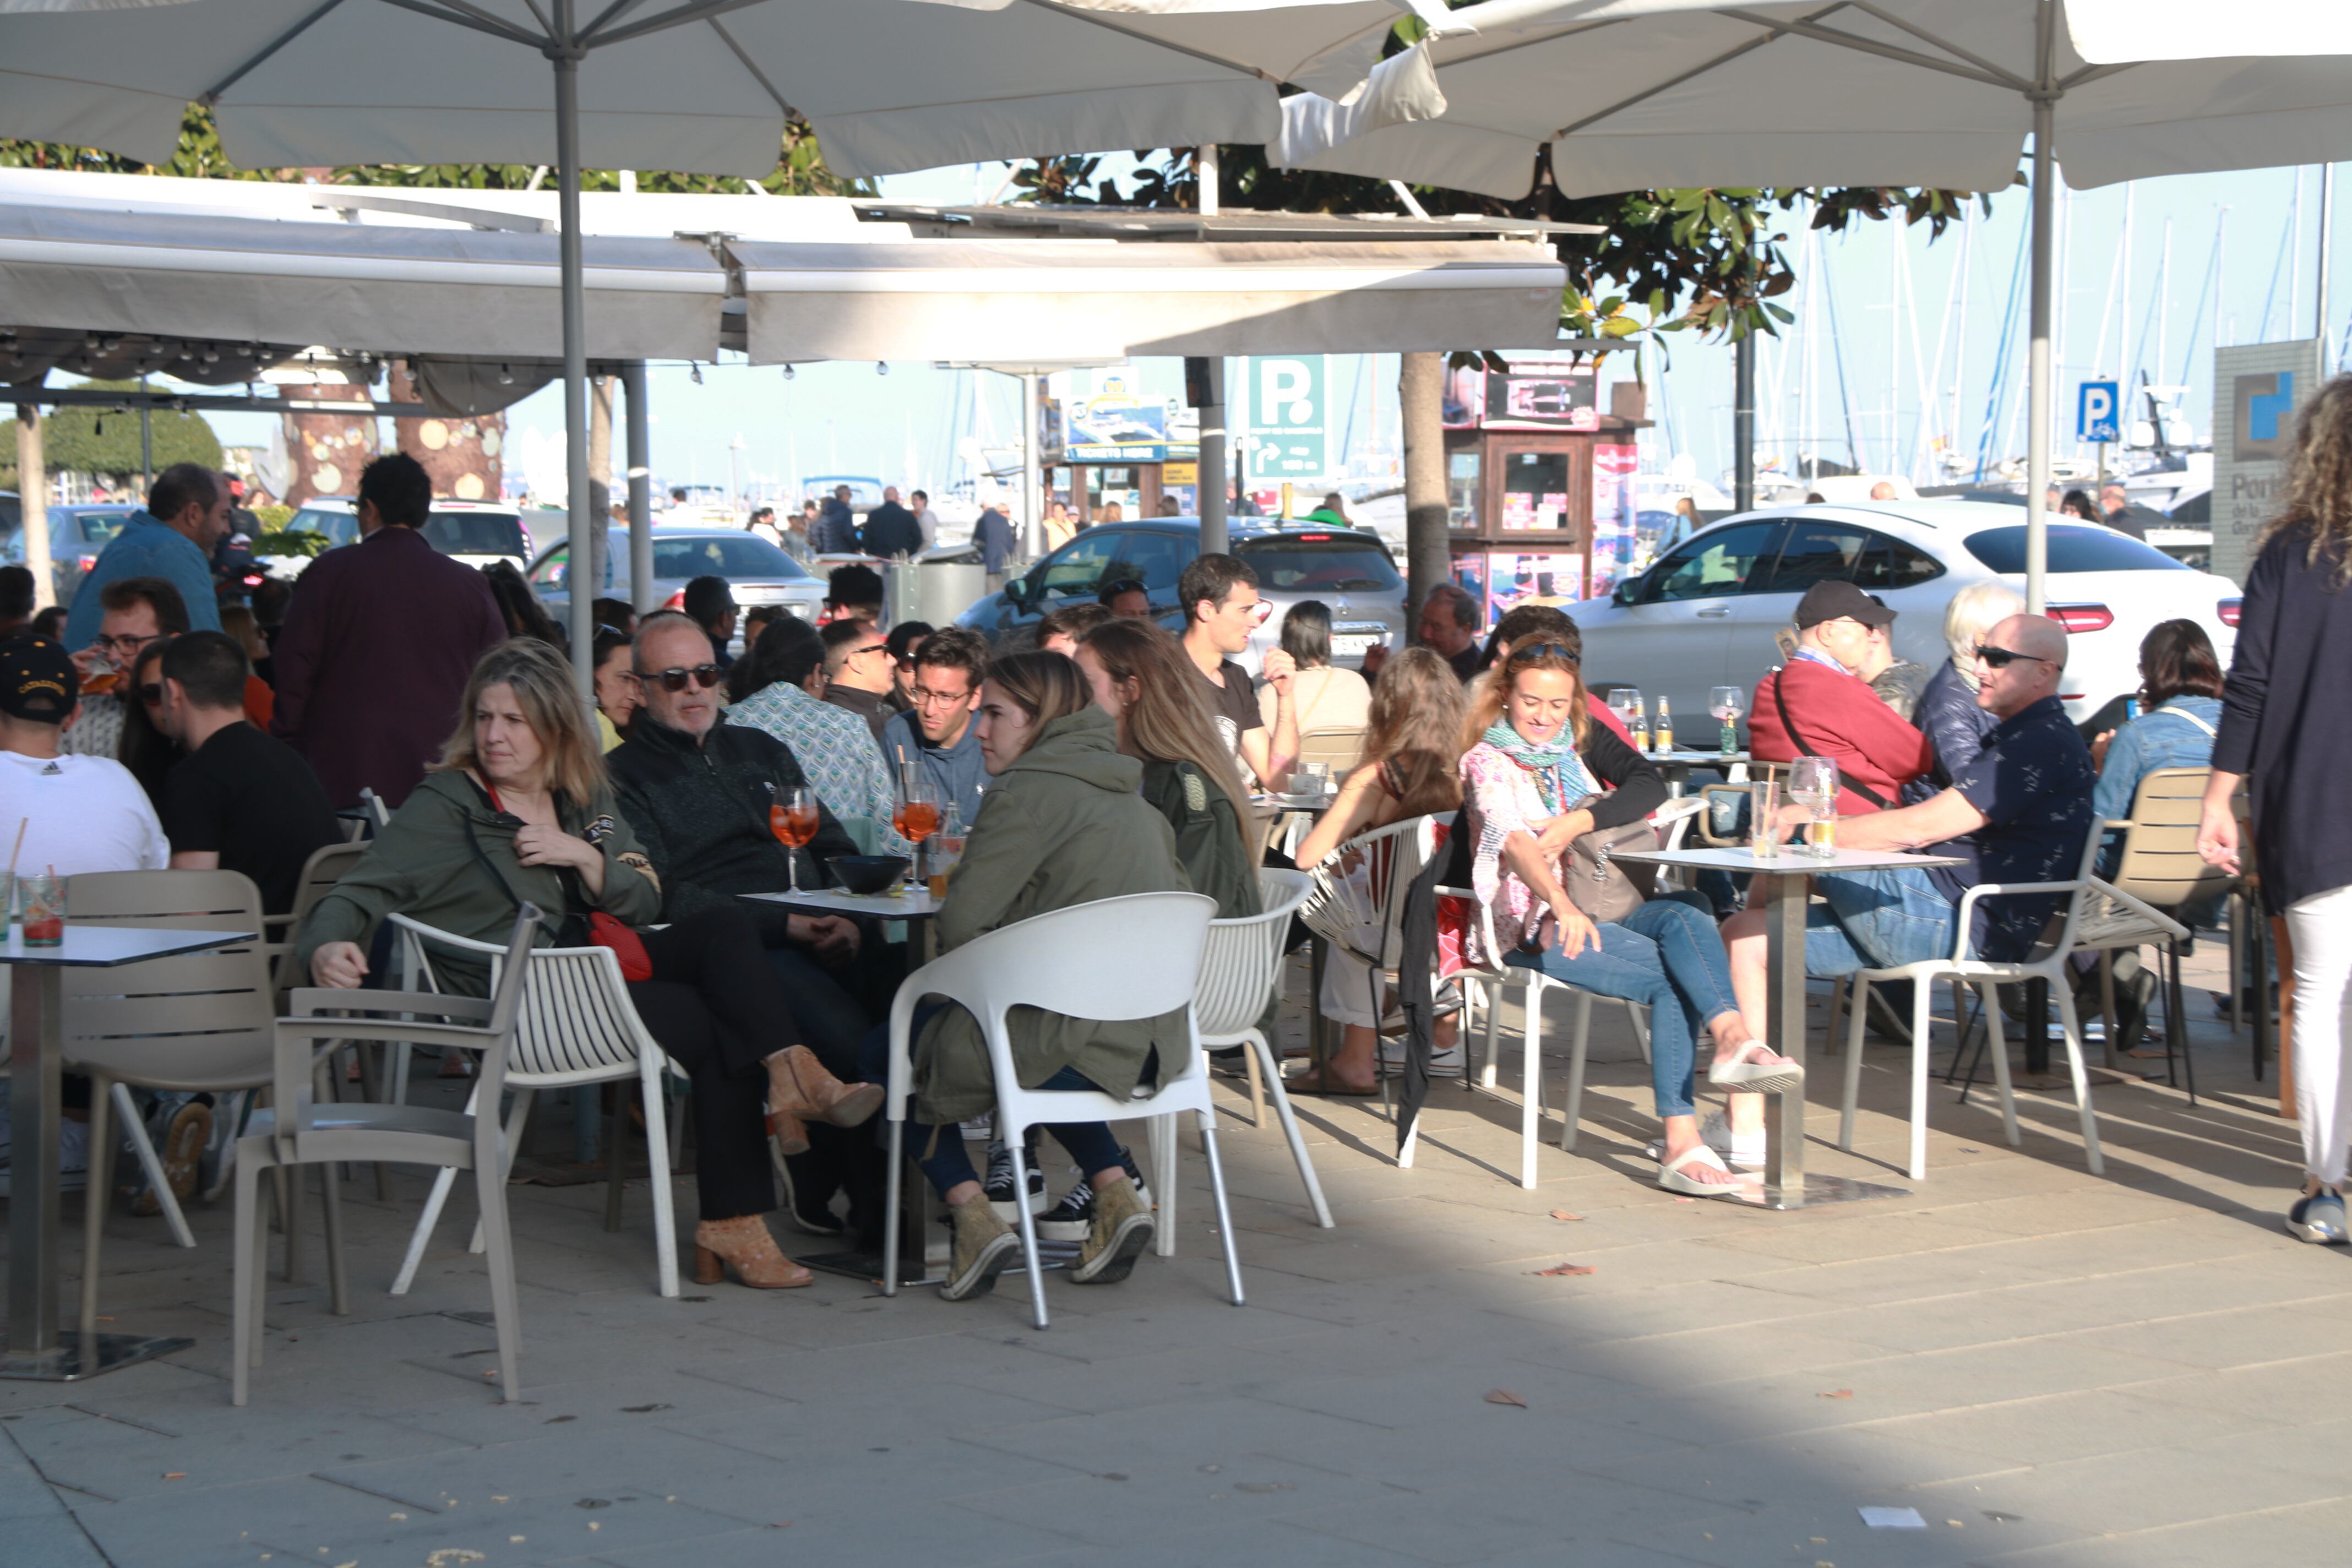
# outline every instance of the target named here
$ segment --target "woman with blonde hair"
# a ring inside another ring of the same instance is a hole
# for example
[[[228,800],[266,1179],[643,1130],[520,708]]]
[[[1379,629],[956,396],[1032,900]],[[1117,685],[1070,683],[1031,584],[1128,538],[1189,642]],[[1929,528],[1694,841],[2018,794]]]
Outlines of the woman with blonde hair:
[[[1560,644],[1534,639],[1520,646],[1487,678],[1473,704],[1461,765],[1466,832],[1474,835],[1473,885],[1489,920],[1472,923],[1465,944],[1471,963],[1531,968],[1589,991],[1649,1006],[1654,1108],[1665,1125],[1659,1184],[1680,1194],[1718,1194],[1733,1178],[1698,1124],[1694,1100],[1696,1041],[1704,1032],[1715,1047],[1710,1081],[1738,1092],[1785,1091],[1802,1084],[1802,1068],[1772,1051],[1747,1027],[1733,993],[1722,937],[1696,893],[1650,898],[1621,921],[1596,925],[1565,891],[1573,842],[1587,832],[1640,822],[1665,800],[1664,782],[1649,762],[1590,717],[1579,656]],[[1484,951],[1487,922],[1504,952]]]
[[[1318,866],[1348,841],[1366,832],[1419,816],[1454,810],[1461,800],[1457,769],[1465,701],[1464,688],[1445,658],[1425,647],[1402,649],[1385,664],[1372,688],[1362,761],[1346,778],[1331,808],[1299,847],[1296,861],[1302,868]],[[1375,979],[1370,966],[1336,944],[1327,959],[1318,1005],[1321,1015],[1343,1024],[1342,1045],[1319,1071],[1285,1079],[1293,1092],[1365,1097],[1377,1091],[1375,1054],[1381,1010],[1374,995]],[[1442,1020],[1433,1069],[1459,1073],[1461,1058],[1449,1019]],[[1360,947],[1378,941],[1377,931],[1363,930]],[[1360,866],[1348,868],[1348,876],[1361,878],[1366,871]]]
[[[588,946],[593,915],[604,914],[635,930],[644,953],[620,952],[629,999],[649,1033],[691,1078],[698,1146],[697,1283],[717,1283],[724,1263],[747,1285],[770,1289],[808,1285],[811,1274],[779,1252],[762,1216],[776,1206],[764,1118],[772,1115],[785,1153],[806,1150],[805,1118],[852,1126],[870,1118],[884,1098],[878,1087],[840,1085],[797,1040],[789,995],[766,961],[755,926],[733,907],[717,907],[653,931],[662,902],[656,871],[616,805],[598,747],[562,654],[538,639],[518,638],[492,647],[475,666],[445,754],[376,837],[363,858],[318,903],[295,939],[299,965],[320,987],[357,988],[370,973],[369,948],[386,915],[397,911],[462,938],[501,941],[525,900],[551,912],[540,946]],[[488,994],[488,967],[472,953],[435,953],[443,986],[468,995]]]
[[[1902,804],[1919,804],[1946,789],[1957,771],[1974,759],[1999,719],[1977,702],[1979,674],[1976,646],[1993,626],[2025,609],[2023,596],[1998,578],[1988,578],[1961,588],[1948,605],[1942,629],[1951,656],[1929,675],[1917,697],[1911,721],[1930,741],[1935,758],[1929,771],[1902,786]]]
[[[2247,576],[2233,658],[2221,696],[2222,711],[2197,842],[2205,860],[2236,872],[2242,862],[2232,794],[2246,782],[2254,831],[2252,849],[2267,913],[2283,917],[2289,933],[2296,990],[2292,1031],[2294,1077],[2305,1165],[2302,1192],[2284,1217],[2289,1233],[2308,1243],[2344,1244],[2347,1236],[2343,1193],[2352,1128],[2352,854],[2340,792],[2352,760],[2352,377],[2337,377],[2325,384],[2300,416],[2281,510],[2263,532]]]
[[[1087,679],[1095,702],[1118,723],[1118,751],[1142,763],[1141,797],[1168,819],[1192,889],[1217,899],[1219,920],[1258,914],[1262,903],[1244,822],[1248,801],[1230,749],[1223,745],[1206,701],[1203,684],[1172,637],[1148,621],[1116,619],[1095,627],[1080,640],[1075,661]]]

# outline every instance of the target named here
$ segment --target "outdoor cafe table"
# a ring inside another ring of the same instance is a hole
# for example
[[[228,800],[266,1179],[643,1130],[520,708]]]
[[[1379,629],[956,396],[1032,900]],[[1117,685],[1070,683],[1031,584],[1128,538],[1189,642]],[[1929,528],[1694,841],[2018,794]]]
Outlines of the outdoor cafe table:
[[[934,954],[930,921],[940,906],[925,886],[917,885],[899,891],[861,895],[840,888],[740,895],[749,899],[782,904],[814,914],[835,914],[909,921],[909,936],[917,944],[916,964],[929,962]]]
[[[79,1380],[192,1346],[193,1340],[114,1333],[61,1336],[58,1306],[58,1136],[62,1021],[62,971],[67,967],[110,968],[256,941],[257,932],[68,923],[59,946],[26,947],[17,926],[0,946],[0,963],[16,967],[10,1025],[11,1099],[10,1279],[5,1355],[0,1355],[0,1377],[55,1381]],[[103,1204],[108,1194],[89,1190],[84,1201]]]
[[[1691,773],[1710,769],[1728,770],[1750,763],[1749,752],[1740,751],[1726,753],[1718,750],[1676,749],[1670,751],[1654,751],[1639,753],[1654,765],[1665,779],[1670,797],[1682,797]]]
[[[1803,1065],[1807,1057],[1805,926],[1811,876],[1821,872],[1956,865],[1953,858],[1887,851],[1840,849],[1833,857],[1817,858],[1793,844],[1782,846],[1779,856],[1759,859],[1748,847],[1675,850],[1613,850],[1612,859],[1690,868],[1753,873],[1767,879],[1769,999],[1765,1037],[1774,1049]],[[1733,1196],[1766,1208],[1784,1209],[1906,1194],[1905,1190],[1843,1177],[1807,1174],[1804,1168],[1806,1096],[1797,1092],[1778,1095],[1777,1113],[1768,1111],[1766,1163],[1760,1184],[1744,1183]]]

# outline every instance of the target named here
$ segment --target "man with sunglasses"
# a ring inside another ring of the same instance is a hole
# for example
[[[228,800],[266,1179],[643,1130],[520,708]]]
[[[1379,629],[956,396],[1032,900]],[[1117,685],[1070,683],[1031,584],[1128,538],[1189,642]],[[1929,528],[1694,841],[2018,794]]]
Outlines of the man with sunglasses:
[[[1958,866],[1817,874],[1806,935],[1807,973],[1823,978],[1953,955],[1958,905],[1968,889],[1981,883],[2023,884],[2063,881],[2074,877],[2096,816],[2091,805],[2096,777],[2087,748],[2057,697],[2068,648],[2064,628],[2043,616],[2018,615],[1998,623],[1979,645],[1979,705],[2000,720],[1975,758],[1955,768],[1950,786],[1922,803],[1839,820],[1836,837],[1841,848],[1920,851],[1958,858]],[[1981,898],[1973,914],[1972,952],[1980,958],[2005,963],[2025,956],[2058,903],[2060,894]],[[1767,986],[1765,916],[1757,908],[1725,923],[1734,983],[1742,1009],[1764,1016]],[[1779,827],[1785,836],[1809,815],[1794,805],[1783,807]]]
[[[1266,650],[1262,666],[1268,684],[1276,692],[1276,722],[1267,727],[1247,673],[1231,657],[1246,650],[1252,634],[1270,615],[1274,605],[1260,598],[1255,574],[1247,563],[1228,553],[1202,553],[1184,568],[1178,585],[1186,617],[1182,648],[1207,684],[1210,708],[1222,736],[1260,787],[1276,793],[1285,787],[1299,750],[1290,689],[1297,667],[1290,655],[1277,648]]]
[[[827,624],[820,632],[825,649],[826,683],[822,700],[858,717],[866,724],[878,744],[882,740],[885,725],[896,710],[888,700],[896,686],[897,661],[889,651],[887,636],[875,621],[851,617]]]
[[[1816,582],[1802,595],[1794,616],[1800,646],[1785,665],[1761,678],[1749,706],[1750,752],[1759,762],[1787,763],[1800,756],[1823,756],[1838,765],[1840,816],[1860,815],[1896,804],[1903,784],[1927,772],[1936,760],[1930,738],[1885,703],[1864,675],[1885,668],[1875,657],[1873,633],[1892,626],[1896,615],[1847,580]]]
[[[1121,577],[1104,583],[1098,591],[1097,601],[1118,618],[1150,619],[1150,606],[1148,589],[1142,582],[1132,577]]]

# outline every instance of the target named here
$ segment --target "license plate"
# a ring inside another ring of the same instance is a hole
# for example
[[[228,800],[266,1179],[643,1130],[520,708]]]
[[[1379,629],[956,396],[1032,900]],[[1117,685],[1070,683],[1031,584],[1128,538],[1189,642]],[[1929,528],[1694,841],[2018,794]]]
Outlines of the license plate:
[[[1361,658],[1372,647],[1383,642],[1385,638],[1381,636],[1335,636],[1330,639],[1334,657]]]

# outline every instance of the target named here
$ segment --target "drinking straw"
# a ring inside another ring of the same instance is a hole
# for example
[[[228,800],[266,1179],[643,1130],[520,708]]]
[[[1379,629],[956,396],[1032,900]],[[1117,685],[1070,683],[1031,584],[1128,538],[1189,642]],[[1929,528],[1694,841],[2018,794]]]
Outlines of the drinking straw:
[[[20,819],[19,830],[16,836],[8,868],[8,876],[12,882],[16,873],[16,869],[29,821],[27,817]]]

